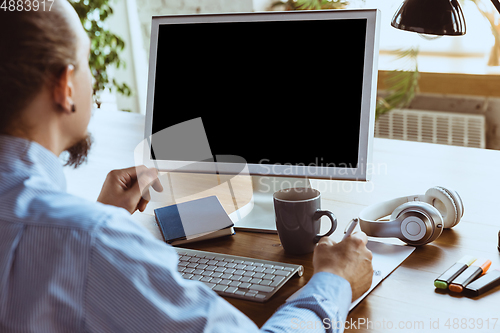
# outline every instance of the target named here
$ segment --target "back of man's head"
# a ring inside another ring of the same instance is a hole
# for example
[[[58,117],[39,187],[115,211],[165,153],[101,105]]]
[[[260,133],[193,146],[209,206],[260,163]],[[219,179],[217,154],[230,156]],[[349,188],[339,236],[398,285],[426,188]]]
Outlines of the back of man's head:
[[[17,126],[16,122],[22,110],[27,107],[44,86],[51,86],[69,64],[76,64],[77,50],[75,31],[68,20],[67,9],[68,3],[64,0],[55,0],[49,11],[50,2],[43,6],[40,1],[32,0],[22,1],[6,1],[7,9],[0,12],[0,133],[6,133],[10,127]],[[15,2],[15,6],[10,5]]]

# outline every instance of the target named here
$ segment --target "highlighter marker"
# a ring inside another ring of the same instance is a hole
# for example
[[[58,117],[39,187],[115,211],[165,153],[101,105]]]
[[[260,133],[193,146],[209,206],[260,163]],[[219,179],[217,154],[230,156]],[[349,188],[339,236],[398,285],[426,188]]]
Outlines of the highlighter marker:
[[[449,290],[454,292],[458,292],[458,293],[462,292],[464,287],[465,287],[475,279],[481,275],[486,273],[491,265],[491,261],[486,259],[478,259],[456,278],[452,282],[449,286]]]
[[[500,285],[500,269],[495,269],[474,281],[468,285],[464,288],[464,292],[473,296],[477,296],[499,285]]]
[[[476,259],[476,258],[472,256],[467,255],[463,257],[447,270],[437,278],[434,282],[434,287],[442,289],[447,289],[449,284],[460,274],[468,268]]]

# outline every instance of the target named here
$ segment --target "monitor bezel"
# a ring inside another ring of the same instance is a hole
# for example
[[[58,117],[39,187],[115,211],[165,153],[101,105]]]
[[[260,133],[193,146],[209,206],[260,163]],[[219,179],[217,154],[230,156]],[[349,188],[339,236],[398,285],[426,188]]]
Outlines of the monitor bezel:
[[[212,14],[178,15],[153,16],[152,20],[151,33],[145,127],[145,141],[149,148],[151,140],[147,140],[152,134],[153,109],[156,77],[156,64],[158,33],[159,25],[172,24],[242,22],[305,20],[367,19],[365,46],[361,111],[358,152],[358,163],[357,168],[313,166],[304,165],[248,164],[246,169],[250,175],[268,176],[303,177],[315,179],[355,180],[362,181],[370,179],[369,166],[372,160],[372,149],[374,133],[375,112],[378,69],[378,60],[380,11],[376,9],[344,9],[338,10],[267,12]],[[143,160],[145,165],[152,165],[162,171],[174,172],[211,173],[215,170],[221,174],[240,174],[243,168],[235,163],[188,161],[156,160],[151,159],[150,149],[145,147],[143,151]]]

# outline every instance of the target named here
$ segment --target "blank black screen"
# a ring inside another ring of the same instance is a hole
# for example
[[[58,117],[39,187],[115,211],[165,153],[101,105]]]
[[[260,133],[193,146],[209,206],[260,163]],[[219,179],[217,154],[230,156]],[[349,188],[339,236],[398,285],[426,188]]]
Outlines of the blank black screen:
[[[169,24],[159,26],[153,114],[153,134],[168,127],[201,116],[213,155],[235,155],[243,157],[248,163],[289,164],[310,165],[314,163],[357,166],[366,29],[366,19],[334,20]],[[157,160],[171,160],[176,158],[156,155]]]

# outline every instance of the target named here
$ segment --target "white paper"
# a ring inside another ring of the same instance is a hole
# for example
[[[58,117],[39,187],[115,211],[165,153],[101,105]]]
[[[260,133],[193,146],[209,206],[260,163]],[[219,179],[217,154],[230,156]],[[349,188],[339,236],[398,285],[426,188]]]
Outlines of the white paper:
[[[365,298],[376,286],[399,266],[415,249],[415,247],[389,244],[373,241],[368,241],[367,247],[373,254],[373,258],[372,262],[374,270],[374,273],[371,286],[367,292],[353,302],[352,302],[349,310],[351,310]],[[298,297],[302,289],[301,288],[287,299],[287,302],[293,300]]]

